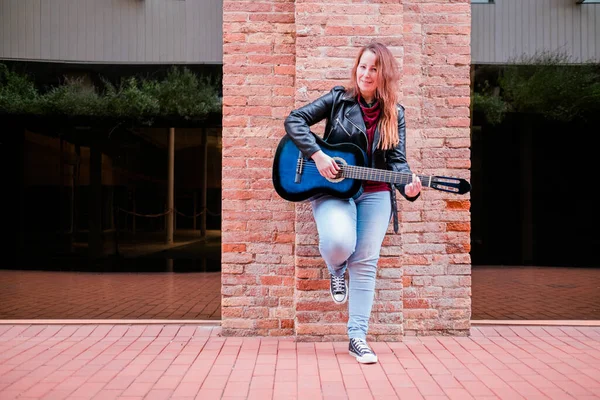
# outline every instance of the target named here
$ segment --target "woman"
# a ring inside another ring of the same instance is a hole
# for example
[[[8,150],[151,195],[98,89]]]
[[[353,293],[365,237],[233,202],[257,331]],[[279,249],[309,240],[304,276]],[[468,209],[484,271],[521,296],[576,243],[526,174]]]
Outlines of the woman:
[[[411,173],[406,157],[404,109],[398,103],[399,70],[397,62],[388,48],[380,43],[372,43],[360,49],[351,72],[351,80],[347,88],[336,86],[327,94],[309,104],[291,112],[285,122],[286,132],[306,157],[314,160],[320,174],[327,179],[335,177],[340,168],[335,161],[321,150],[310,131],[310,126],[326,119],[324,140],[331,144],[346,142],[351,142],[361,147],[367,155],[369,167]],[[347,326],[349,341],[349,352],[361,363],[377,363],[377,357],[366,341],[369,320],[373,302],[377,267],[381,246],[392,214],[394,218],[394,228],[397,233],[395,190],[388,183],[364,181],[362,193],[357,198],[341,199],[327,195],[315,196],[311,201],[319,237],[319,249],[330,273],[330,292],[334,302],[342,305],[349,298],[349,318]],[[415,201],[421,193],[421,181],[413,174],[412,183],[395,186],[408,201]],[[349,290],[344,276],[347,269],[349,273]]]

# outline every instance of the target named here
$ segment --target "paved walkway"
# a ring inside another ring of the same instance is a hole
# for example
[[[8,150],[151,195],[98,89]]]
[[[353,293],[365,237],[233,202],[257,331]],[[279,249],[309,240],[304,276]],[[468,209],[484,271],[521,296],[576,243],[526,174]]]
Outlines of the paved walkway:
[[[478,320],[600,320],[600,268],[512,266],[473,266],[472,271],[472,319]]]
[[[219,272],[187,272],[183,273],[163,272],[110,272],[36,271],[0,270],[0,319],[124,319],[217,320],[221,319],[220,304],[221,276]],[[518,267],[504,266],[486,267],[474,266],[472,270],[472,320],[600,320],[600,268]]]
[[[189,320],[221,320],[221,272],[186,273],[89,273],[66,271],[18,271],[0,270],[0,319],[166,319]]]
[[[347,343],[298,343],[286,338],[224,338],[219,336],[220,328],[195,325],[0,325],[0,399],[147,399],[340,399],[550,399],[600,399],[600,327],[474,327],[471,337],[407,337],[400,343],[372,343],[380,358],[379,365],[359,365],[347,352]]]

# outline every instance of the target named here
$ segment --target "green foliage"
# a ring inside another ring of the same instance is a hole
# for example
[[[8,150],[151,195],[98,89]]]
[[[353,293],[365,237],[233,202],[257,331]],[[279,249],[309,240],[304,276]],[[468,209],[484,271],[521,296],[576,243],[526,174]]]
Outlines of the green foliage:
[[[217,94],[214,89],[216,84],[206,77],[199,78],[187,69],[182,70],[172,69],[164,81],[145,81],[147,92],[157,99],[160,106],[159,115],[178,115],[183,117],[197,115],[202,115],[220,110],[221,105],[215,101]]]
[[[154,80],[131,77],[123,79],[117,87],[103,78],[101,87],[96,87],[80,78],[65,80],[64,84],[52,88],[44,94],[40,94],[32,81],[28,77],[9,70],[5,65],[0,64],[0,114],[88,116],[135,119],[151,125],[153,117],[177,117],[185,119],[201,119],[211,113],[220,111],[221,105],[218,95],[218,83],[204,77],[199,77],[187,69],[172,68],[164,80]]]
[[[476,87],[473,100],[474,110],[483,112],[489,122],[493,124],[501,122],[505,112],[512,112],[538,114],[549,120],[566,122],[586,119],[600,111],[600,64],[574,64],[568,56],[560,53],[545,53],[538,54],[532,57],[523,57],[500,69],[497,82],[486,81]],[[489,90],[494,84],[498,90]]]
[[[477,111],[483,112],[488,123],[494,125],[499,124],[503,120],[506,113],[509,109],[509,105],[497,94],[498,91],[491,87],[488,81],[484,81],[479,93],[477,92],[473,93],[472,99],[474,110]]]
[[[103,80],[106,89],[104,97],[104,100],[108,114],[123,117],[129,116],[139,118],[145,116],[154,116],[159,115],[160,107],[159,100],[153,96],[147,88],[146,82],[140,83],[136,78],[129,78],[121,82],[120,86],[117,88],[108,81]]]
[[[34,85],[27,76],[18,74],[8,69],[4,64],[0,64],[0,110],[9,113],[31,113],[37,111],[39,106],[39,95]]]
[[[94,87],[86,84],[82,79],[67,79],[64,85],[52,88],[49,92],[40,97],[40,101],[41,109],[43,114],[54,114],[78,116],[86,115],[93,116],[98,116],[107,115],[106,108],[103,99],[96,92]]]

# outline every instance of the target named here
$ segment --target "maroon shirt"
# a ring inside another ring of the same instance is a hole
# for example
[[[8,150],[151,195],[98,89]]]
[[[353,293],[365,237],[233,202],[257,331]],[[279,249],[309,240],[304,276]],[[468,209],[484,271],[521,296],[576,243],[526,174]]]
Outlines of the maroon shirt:
[[[371,150],[373,146],[374,136],[378,121],[381,114],[381,110],[379,101],[377,101],[370,107],[368,107],[359,95],[358,98],[358,102],[361,108],[364,121],[365,122],[367,139],[368,139],[367,152],[368,160],[371,160],[372,154]],[[389,191],[390,187],[388,183],[383,182],[369,181],[368,180],[363,182],[363,186],[364,192],[370,192]]]

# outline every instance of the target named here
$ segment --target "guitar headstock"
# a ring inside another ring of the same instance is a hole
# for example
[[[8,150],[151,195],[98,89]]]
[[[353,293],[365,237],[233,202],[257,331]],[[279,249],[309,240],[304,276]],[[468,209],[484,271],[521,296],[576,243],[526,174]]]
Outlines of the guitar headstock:
[[[449,177],[439,176],[431,176],[431,182],[428,186],[434,189],[447,192],[458,194],[465,194],[471,191],[471,184],[465,180],[460,178]]]

